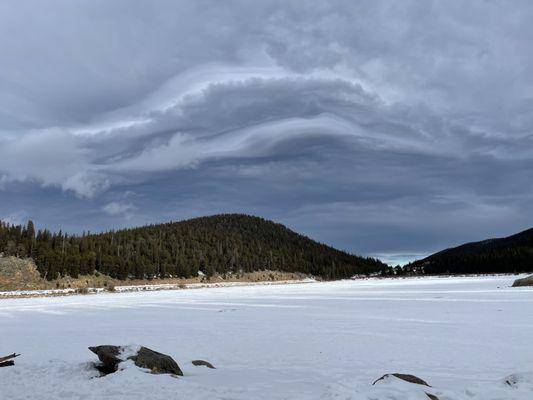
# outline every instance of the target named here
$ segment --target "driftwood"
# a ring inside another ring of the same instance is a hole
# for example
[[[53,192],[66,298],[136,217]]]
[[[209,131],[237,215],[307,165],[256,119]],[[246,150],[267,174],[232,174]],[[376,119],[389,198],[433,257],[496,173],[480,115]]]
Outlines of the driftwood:
[[[14,361],[12,359],[19,356],[20,354],[13,353],[13,354],[4,357],[0,357],[0,367],[5,367],[12,366],[14,365]]]

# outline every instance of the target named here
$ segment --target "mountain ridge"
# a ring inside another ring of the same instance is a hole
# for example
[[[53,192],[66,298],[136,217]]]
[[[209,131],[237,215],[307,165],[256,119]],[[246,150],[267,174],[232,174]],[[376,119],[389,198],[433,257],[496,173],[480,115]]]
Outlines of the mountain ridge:
[[[42,230],[36,232],[32,221],[25,226],[0,223],[0,251],[9,256],[29,257],[34,260],[42,276],[50,280],[63,276],[90,275],[96,271],[121,280],[132,278],[145,279],[172,277],[196,277],[199,271],[208,277],[213,275],[268,270],[303,273],[326,279],[348,278],[357,274],[366,274],[380,271],[385,265],[378,260],[354,255],[315,241],[278,223],[259,217],[242,214],[217,214],[185,220],[110,231],[94,234],[70,235]]]
[[[422,270],[426,274],[436,274],[449,273],[453,274],[464,273],[505,273],[524,272],[533,270],[533,228],[530,228],[506,237],[492,238],[479,241],[465,243],[460,245],[442,250],[420,260],[415,261],[407,265],[407,269]]]

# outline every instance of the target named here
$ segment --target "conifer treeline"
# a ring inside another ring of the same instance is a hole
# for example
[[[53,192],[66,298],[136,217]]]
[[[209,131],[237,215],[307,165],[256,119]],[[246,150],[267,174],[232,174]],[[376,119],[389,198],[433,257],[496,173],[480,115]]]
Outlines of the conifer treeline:
[[[430,274],[434,275],[445,274],[480,274],[528,272],[533,271],[533,248],[524,248],[514,248],[494,250],[478,254],[468,254],[468,253],[448,255],[435,257],[423,262],[419,261],[412,263],[406,267],[423,267],[424,274]]]
[[[533,271],[533,228],[508,237],[469,243],[453,248],[447,249],[432,255],[424,259],[416,261],[406,266],[406,268],[422,270],[424,274],[473,274],[526,272]]]
[[[200,270],[206,275],[248,272],[267,269],[310,274],[327,279],[337,279],[379,271],[386,266],[376,259],[359,257],[316,242],[292,231],[280,224],[247,215],[226,214],[97,234],[70,235],[42,230],[36,232],[32,220],[23,226],[0,222],[0,252],[19,257],[31,257],[35,262],[42,276],[50,280],[67,275],[75,277],[81,274],[92,274],[97,271],[122,280],[130,278],[145,279],[172,277],[195,277]]]

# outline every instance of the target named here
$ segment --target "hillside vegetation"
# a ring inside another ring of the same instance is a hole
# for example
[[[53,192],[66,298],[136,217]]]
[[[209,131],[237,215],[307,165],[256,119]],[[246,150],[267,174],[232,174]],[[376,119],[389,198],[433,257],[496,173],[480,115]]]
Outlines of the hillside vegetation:
[[[491,273],[509,273],[533,271],[533,228],[508,237],[492,239],[464,244],[460,246],[441,251],[421,260],[418,260],[406,266],[411,269],[422,270],[426,274],[468,274]]]
[[[379,271],[386,266],[376,259],[359,257],[316,242],[281,225],[258,217],[235,214],[226,214],[97,234],[68,235],[61,232],[53,233],[47,230],[36,231],[32,221],[24,226],[0,223],[0,252],[7,256],[28,257],[34,260],[42,277],[51,280],[64,276],[90,275],[98,272],[120,280],[131,278],[144,279],[175,277],[196,277],[200,271],[207,276],[245,273],[262,270],[295,272],[317,276],[326,279],[346,278],[354,275]]]

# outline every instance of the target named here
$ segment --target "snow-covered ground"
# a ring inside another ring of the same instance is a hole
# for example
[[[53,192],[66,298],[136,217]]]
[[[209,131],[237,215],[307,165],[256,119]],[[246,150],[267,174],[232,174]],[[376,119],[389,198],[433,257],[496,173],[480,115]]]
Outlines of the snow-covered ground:
[[[211,288],[194,290],[118,293],[49,298],[0,299],[0,356],[16,351],[22,353],[14,367],[0,368],[0,399],[279,399],[428,400],[424,391],[436,394],[441,399],[512,399],[533,400],[533,288],[511,288],[512,276],[437,278],[350,281],[289,285]],[[184,372],[184,378],[148,374],[134,367],[99,379],[88,363],[97,359],[86,347],[101,344],[140,344],[173,356]],[[372,382],[389,371],[416,374],[434,387],[428,388],[386,378],[372,386]],[[204,359],[214,363],[216,370],[191,366],[192,359]],[[504,378],[512,374],[513,386],[507,385]]]

